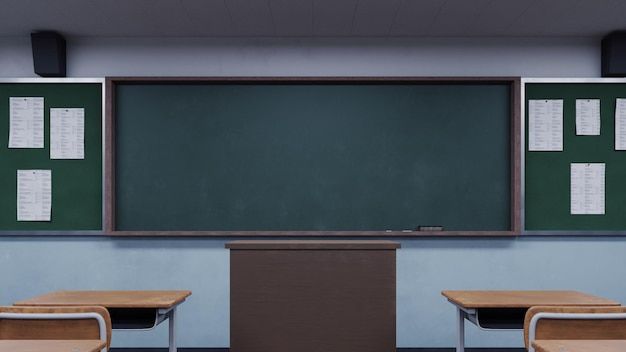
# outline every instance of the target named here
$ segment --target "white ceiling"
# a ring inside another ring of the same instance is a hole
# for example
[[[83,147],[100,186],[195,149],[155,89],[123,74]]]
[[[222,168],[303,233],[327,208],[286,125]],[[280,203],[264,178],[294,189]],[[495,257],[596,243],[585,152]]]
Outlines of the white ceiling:
[[[612,30],[626,29],[626,0],[0,0],[0,36],[25,36],[33,30],[49,29],[56,30],[67,36],[190,37],[433,37],[501,37],[524,36],[600,37]]]

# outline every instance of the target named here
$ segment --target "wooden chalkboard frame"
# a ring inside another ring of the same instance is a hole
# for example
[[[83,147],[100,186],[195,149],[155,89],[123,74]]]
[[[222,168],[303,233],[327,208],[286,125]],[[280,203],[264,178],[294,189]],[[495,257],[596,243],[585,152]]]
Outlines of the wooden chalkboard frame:
[[[113,236],[193,236],[216,237],[411,237],[480,236],[487,237],[500,236],[518,236],[521,231],[520,199],[521,191],[521,151],[520,146],[521,112],[521,77],[516,77],[106,77],[105,146],[105,175],[104,190],[105,234]],[[153,84],[197,84],[201,83],[224,84],[284,84],[289,82],[301,84],[374,84],[378,83],[401,84],[508,84],[510,88],[510,173],[511,177],[510,202],[510,229],[503,231],[124,231],[116,229],[115,214],[115,126],[116,86],[134,84],[146,85]]]
[[[106,142],[104,136],[105,132],[106,114],[106,91],[105,78],[99,77],[63,78],[0,78],[0,84],[97,84],[101,86],[101,104],[102,108],[100,112],[101,116],[101,130],[102,144],[101,148],[102,158],[102,173],[101,177],[102,191],[102,228],[97,230],[0,230],[0,236],[4,237],[9,236],[102,236],[105,232],[105,202],[104,198],[105,192],[104,186],[105,174],[105,156]],[[48,136],[44,138],[48,142]]]
[[[521,99],[521,121],[520,138],[519,138],[522,157],[521,164],[521,234],[525,236],[566,236],[570,237],[575,236],[609,236],[613,237],[626,236],[626,231],[598,230],[526,230],[526,202],[525,196],[526,184],[525,170],[526,164],[526,125],[525,121],[526,117],[526,84],[589,84],[626,84],[626,78],[541,78],[522,78],[520,95]]]

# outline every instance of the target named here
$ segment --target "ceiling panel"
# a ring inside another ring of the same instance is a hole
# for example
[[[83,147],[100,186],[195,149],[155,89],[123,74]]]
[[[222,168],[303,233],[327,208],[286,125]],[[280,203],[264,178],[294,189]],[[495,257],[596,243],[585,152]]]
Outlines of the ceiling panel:
[[[68,36],[189,37],[307,37],[314,36],[363,37],[372,36],[449,37],[453,36],[480,37],[539,36],[597,38],[612,30],[626,29],[626,0],[3,0],[0,15],[0,36],[27,36],[32,30],[41,29],[56,30]]]
[[[313,33],[313,0],[270,0],[271,9],[277,33],[288,33],[295,36],[311,36]]]
[[[170,0],[139,0],[131,1],[109,0],[115,6],[103,6],[102,2],[78,0],[41,1],[37,0],[8,0],[8,5],[0,18],[1,34],[27,35],[30,31],[40,29],[52,29],[57,30],[68,36],[124,36],[130,34],[144,36],[169,36],[174,35],[197,36],[211,34],[215,32],[228,33],[230,24],[223,0],[182,0],[174,2]]]
[[[180,6],[187,20],[189,29],[180,30],[185,36],[221,36],[228,35],[233,32],[233,22],[224,0],[180,0]]]
[[[39,0],[5,0],[2,4],[2,12],[0,12],[0,34],[7,36],[21,36],[28,35],[32,30],[47,29],[56,29],[70,35],[77,35],[81,33],[92,35],[102,31],[107,19],[102,13],[98,13],[98,7],[89,2],[82,2],[78,0],[64,0],[63,4],[57,3],[51,1],[46,3]]]
[[[548,30],[557,22],[561,25],[569,14],[572,8],[578,6],[578,2],[586,0],[553,0],[551,1],[534,1],[529,8],[520,15],[516,20],[512,22],[508,30],[509,34],[521,36],[538,36],[549,35]]]
[[[401,4],[397,15],[391,30],[391,35],[410,36],[425,36],[428,31],[437,19],[443,6],[447,0],[403,0]]]
[[[342,36],[349,35],[352,28],[352,24],[358,0],[313,0],[313,34],[319,36]]]
[[[524,14],[536,0],[529,0],[525,1],[515,0],[490,0],[486,5],[482,7],[478,13],[474,16],[472,21],[467,23],[465,30],[470,31],[471,35],[482,36],[506,36],[511,29],[511,24]]]
[[[400,0],[359,0],[356,6],[355,12],[353,20],[351,34],[357,36],[386,36],[390,34],[392,25],[395,21],[401,2]]]
[[[89,19],[101,17],[106,19],[105,30],[108,35],[122,35],[123,31],[138,32],[146,32],[153,33],[153,36],[161,36],[166,35],[170,32],[179,32],[190,25],[189,24],[184,12],[179,4],[168,0],[137,0],[133,1],[118,1],[115,7],[110,7],[106,6],[99,8],[92,5],[91,12]],[[85,15],[76,14],[74,20]],[[86,1],[84,3],[95,4],[95,1]]]
[[[232,35],[237,36],[272,36],[277,35],[273,21],[269,0],[225,0],[226,6],[229,12],[233,22],[233,31]]]
[[[442,36],[462,36],[472,32],[477,25],[479,15],[492,0],[453,1],[447,0],[442,7],[431,27],[425,35]]]
[[[570,36],[604,36],[609,30],[626,29],[626,1],[622,0],[597,0],[595,1],[579,1],[572,5],[562,12],[558,21],[553,21],[545,29],[546,33],[560,32]]]

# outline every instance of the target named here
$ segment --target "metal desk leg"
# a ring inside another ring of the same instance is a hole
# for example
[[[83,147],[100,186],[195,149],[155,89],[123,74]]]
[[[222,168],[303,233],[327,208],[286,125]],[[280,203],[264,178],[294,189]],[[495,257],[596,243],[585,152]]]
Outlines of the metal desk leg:
[[[169,352],[177,352],[175,337],[175,314],[176,308],[174,307],[168,312],[169,332]]]
[[[457,339],[456,352],[464,352],[465,346],[465,336],[464,332],[465,328],[465,312],[459,308],[457,308]]]

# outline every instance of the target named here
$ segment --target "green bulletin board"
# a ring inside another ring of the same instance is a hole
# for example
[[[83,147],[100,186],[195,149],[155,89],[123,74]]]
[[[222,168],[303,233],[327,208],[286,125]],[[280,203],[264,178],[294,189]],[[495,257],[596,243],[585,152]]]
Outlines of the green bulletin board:
[[[626,231],[626,151],[616,151],[614,142],[615,136],[615,108],[616,98],[626,98],[626,83],[611,83],[607,82],[593,83],[525,83],[525,130],[528,131],[528,101],[532,99],[563,99],[563,152],[528,152],[528,132],[525,137],[525,221],[525,231]],[[606,163],[605,186],[605,215],[570,215],[570,163]],[[576,136],[576,99],[600,99],[601,129],[599,136]]]
[[[35,232],[43,234],[47,231],[102,231],[102,83],[94,81],[87,83],[58,80],[52,83],[43,79],[27,83],[18,82],[0,81],[0,233],[7,234],[26,232]],[[44,149],[8,149],[9,123],[9,97],[44,97]],[[50,160],[50,108],[85,108],[85,158],[81,160]],[[47,169],[52,171],[52,202],[51,221],[17,221],[17,169]]]

